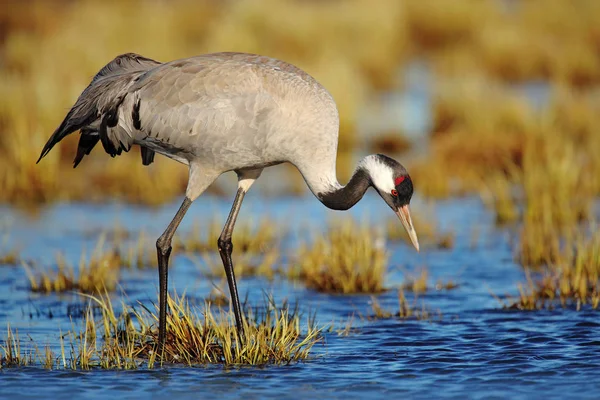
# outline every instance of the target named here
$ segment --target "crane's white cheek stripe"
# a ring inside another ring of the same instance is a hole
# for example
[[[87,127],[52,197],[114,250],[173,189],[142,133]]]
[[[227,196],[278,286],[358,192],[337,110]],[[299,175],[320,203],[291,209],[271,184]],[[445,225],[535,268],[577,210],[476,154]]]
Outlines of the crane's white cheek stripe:
[[[362,165],[369,173],[374,185],[382,192],[389,193],[394,189],[395,189],[392,169],[388,166],[380,162],[376,157],[369,156],[363,159]]]

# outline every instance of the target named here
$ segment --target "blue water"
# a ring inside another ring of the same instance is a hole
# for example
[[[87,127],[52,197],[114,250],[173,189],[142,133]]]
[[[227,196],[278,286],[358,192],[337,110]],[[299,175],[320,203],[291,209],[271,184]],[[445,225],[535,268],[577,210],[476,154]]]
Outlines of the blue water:
[[[476,197],[426,204],[417,198],[413,202],[413,213],[438,225],[438,231],[454,232],[455,244],[449,251],[426,246],[419,254],[406,244],[387,242],[390,257],[386,286],[393,289],[401,285],[409,274],[418,275],[420,268],[428,268],[430,286],[451,280],[460,284],[455,290],[431,290],[418,298],[417,305],[424,304],[433,316],[430,321],[372,320],[359,318],[371,314],[371,296],[326,295],[305,289],[301,284],[278,279],[272,281],[255,277],[238,279],[241,298],[248,296],[250,305],[260,305],[266,292],[272,294],[276,301],[298,301],[302,312],[316,312],[318,324],[342,328],[353,314],[355,329],[348,337],[326,332],[323,342],[314,346],[311,360],[287,366],[225,368],[221,366],[182,367],[173,365],[159,370],[115,371],[96,370],[80,372],[29,367],[0,369],[0,398],[139,398],[143,397],[204,398],[401,398],[599,398],[600,323],[597,311],[565,309],[535,312],[506,311],[492,295],[516,294],[516,284],[525,280],[522,270],[513,260],[511,243],[517,238],[512,228],[495,228],[492,216]],[[21,246],[23,259],[51,266],[58,250],[76,264],[85,248],[89,257],[100,232],[117,224],[134,232],[146,230],[151,245],[180,205],[176,202],[155,210],[120,204],[97,205],[61,204],[45,209],[36,217],[8,207],[0,208],[0,226],[8,235],[9,244]],[[24,348],[31,340],[58,350],[58,334],[72,329],[70,313],[84,302],[74,294],[44,295],[30,293],[24,268],[0,266],[0,337],[4,338],[6,324],[18,330]],[[353,210],[343,213],[328,211],[313,197],[287,198],[265,198],[251,191],[244,204],[240,218],[257,222],[268,216],[287,232],[281,247],[291,252],[312,232],[324,229],[327,221],[336,218],[368,219],[375,227],[397,218],[375,194],[369,193]],[[169,274],[171,289],[199,300],[207,296],[215,283],[188,256],[176,255]],[[124,271],[115,299],[135,304],[138,300],[148,304],[156,298],[157,274],[153,269]],[[203,195],[192,207],[178,231],[183,235],[195,224],[210,221],[214,215],[226,216],[231,200]],[[377,297],[383,308],[397,312],[397,291],[391,290]]]

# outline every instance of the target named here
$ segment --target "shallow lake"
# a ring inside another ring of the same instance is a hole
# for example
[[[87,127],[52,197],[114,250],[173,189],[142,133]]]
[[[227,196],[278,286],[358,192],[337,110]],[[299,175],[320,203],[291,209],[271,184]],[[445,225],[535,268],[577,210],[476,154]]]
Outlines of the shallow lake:
[[[349,336],[340,336],[334,330],[324,335],[323,341],[314,347],[309,361],[283,366],[225,368],[219,365],[194,368],[175,366],[154,370],[117,371],[95,370],[88,371],[46,370],[39,366],[0,369],[0,398],[55,398],[68,396],[78,398],[239,398],[401,398],[599,398],[600,322],[597,311],[559,308],[551,311],[525,312],[502,309],[502,305],[493,295],[517,294],[517,284],[525,280],[522,268],[514,262],[512,242],[518,239],[514,229],[494,227],[494,217],[477,198],[456,199],[427,205],[417,198],[413,201],[413,216],[436,223],[438,231],[454,233],[454,245],[448,250],[425,245],[420,254],[404,242],[387,242],[390,257],[386,284],[391,290],[377,297],[383,308],[398,311],[397,289],[409,275],[427,267],[429,284],[452,281],[459,285],[453,290],[430,290],[416,301],[432,312],[431,320],[371,320],[359,317],[372,314],[371,296],[345,296],[320,294],[283,279],[269,280],[257,277],[238,277],[240,296],[252,305],[262,303],[265,293],[272,294],[277,302],[297,300],[302,312],[315,313],[318,324],[343,328],[353,314],[353,330]],[[10,243],[21,247],[21,257],[52,267],[57,252],[63,252],[71,263],[77,264],[84,248],[90,254],[101,231],[110,231],[117,224],[135,233],[144,229],[153,238],[160,234],[180,205],[176,202],[154,210],[122,204],[95,205],[69,204],[50,206],[34,217],[9,207],[0,207],[0,213]],[[17,330],[24,349],[31,340],[41,346],[48,344],[59,353],[59,334],[79,325],[76,311],[85,301],[73,294],[31,294],[26,273],[22,266],[0,266],[0,338],[5,339],[7,324]],[[292,254],[302,240],[325,228],[332,218],[354,218],[383,226],[397,218],[373,192],[347,213],[328,211],[314,197],[265,197],[250,191],[239,219],[257,221],[268,217],[288,232],[281,244],[283,254]],[[188,257],[176,255],[170,269],[170,288],[200,302],[213,288],[215,281],[206,277],[198,263]],[[113,298],[118,304],[124,291],[127,304],[150,303],[156,299],[158,275],[155,269],[125,270]],[[226,216],[231,200],[207,195],[196,201],[180,227],[179,235],[189,232],[194,224],[210,221],[215,215]]]

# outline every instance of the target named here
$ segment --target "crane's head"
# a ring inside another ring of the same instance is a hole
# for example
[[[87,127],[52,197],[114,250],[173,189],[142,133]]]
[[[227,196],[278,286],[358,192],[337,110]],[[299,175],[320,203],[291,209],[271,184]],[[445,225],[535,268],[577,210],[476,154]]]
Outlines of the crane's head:
[[[406,169],[398,162],[382,154],[377,154],[366,157],[362,162],[362,166],[368,173],[370,177],[372,185],[383,199],[392,209],[398,216],[407,232],[414,247],[419,251],[419,245],[417,235],[413,226],[409,209],[409,205],[413,192],[413,186],[412,181]]]

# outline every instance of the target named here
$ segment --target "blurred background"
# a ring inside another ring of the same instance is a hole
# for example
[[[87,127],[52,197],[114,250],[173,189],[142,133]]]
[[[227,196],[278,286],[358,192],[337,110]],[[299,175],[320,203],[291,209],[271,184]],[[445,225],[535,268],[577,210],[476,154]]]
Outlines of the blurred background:
[[[129,154],[112,160],[99,148],[74,171],[72,165],[78,134],[71,135],[39,165],[35,164],[41,148],[96,72],[119,53],[134,52],[163,62],[215,51],[253,52],[279,58],[301,67],[322,83],[333,95],[339,107],[341,123],[338,171],[341,181],[349,177],[359,157],[371,151],[396,155],[408,166],[420,195],[440,198],[456,194],[479,193],[501,205],[510,201],[509,187],[514,183],[523,184],[529,165],[539,166],[540,174],[560,161],[572,167],[566,183],[544,175],[539,181],[550,186],[568,184],[596,197],[600,186],[600,166],[590,149],[600,150],[597,128],[600,124],[600,2],[593,0],[476,0],[452,1],[422,0],[281,0],[61,1],[3,0],[0,9],[0,198],[2,202],[28,205],[59,201],[98,201],[118,199],[130,202],[159,205],[183,193],[187,178],[186,168],[162,157],[149,167],[142,167],[138,156]],[[306,190],[298,174],[288,167],[289,185],[275,189],[257,185],[270,193],[301,193]]]

